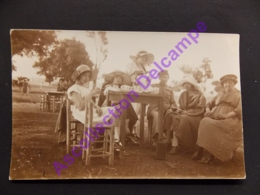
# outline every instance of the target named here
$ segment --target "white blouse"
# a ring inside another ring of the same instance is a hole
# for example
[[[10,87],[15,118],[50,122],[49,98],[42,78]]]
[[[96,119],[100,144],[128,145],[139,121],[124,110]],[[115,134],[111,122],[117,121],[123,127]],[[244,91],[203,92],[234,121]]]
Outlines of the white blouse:
[[[86,97],[91,91],[90,89],[83,86],[77,85],[79,84],[75,84],[69,88],[68,91],[68,97],[73,103],[71,106],[71,108],[72,116],[77,120],[84,124],[85,122],[85,115],[86,111],[85,110],[81,111],[78,109],[75,103],[72,98],[72,92],[74,92],[78,93],[81,97],[82,99]],[[103,119],[105,115],[109,115],[109,117],[105,118],[107,119],[107,122],[111,117],[108,112],[108,109],[109,107],[101,107],[103,113],[100,117],[94,109],[93,116],[93,124],[99,123],[103,123]],[[113,110],[115,110],[114,109],[110,107]]]

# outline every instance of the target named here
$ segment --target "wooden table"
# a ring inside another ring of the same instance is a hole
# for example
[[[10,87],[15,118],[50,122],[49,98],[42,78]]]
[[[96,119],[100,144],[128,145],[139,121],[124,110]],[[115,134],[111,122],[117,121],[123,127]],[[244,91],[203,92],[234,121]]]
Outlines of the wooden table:
[[[143,147],[144,141],[144,126],[145,108],[146,104],[158,104],[158,122],[159,140],[163,140],[163,99],[164,95],[159,94],[143,93],[138,93],[138,97],[133,96],[135,95],[130,96],[134,98],[134,102],[131,103],[141,103],[140,122],[140,147]],[[111,101],[115,101],[119,102],[120,100],[125,99],[129,100],[130,103],[131,101],[127,96],[128,92],[122,92],[124,91],[117,92],[113,91],[109,91],[108,96],[108,100]],[[121,137],[121,142],[124,147],[125,145],[125,137],[126,133],[125,128],[126,110],[120,109],[122,110],[122,114],[120,117],[120,127],[121,133],[120,131]]]
[[[49,96],[47,97],[52,97],[51,96],[53,97],[52,102],[49,101],[48,111],[49,110],[50,112],[50,104],[52,104],[52,112],[55,112],[55,98],[60,98],[64,96],[66,94],[63,92],[58,92],[52,91],[48,91],[45,93]],[[47,98],[49,99],[51,98]]]

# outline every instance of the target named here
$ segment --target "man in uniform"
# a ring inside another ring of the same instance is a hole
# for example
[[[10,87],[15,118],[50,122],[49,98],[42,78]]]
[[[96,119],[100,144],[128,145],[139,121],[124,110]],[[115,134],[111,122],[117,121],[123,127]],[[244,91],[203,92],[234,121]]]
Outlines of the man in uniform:
[[[169,79],[169,75],[167,70],[163,70],[165,71],[159,73],[159,77],[160,83],[156,84],[153,84],[152,87],[155,87],[159,88],[159,92],[160,94],[164,94],[165,96],[163,100],[163,116],[165,116],[166,112],[169,110],[175,110],[177,107],[174,99],[173,92],[172,88],[171,87],[167,85],[167,83]],[[158,140],[158,105],[154,105],[150,104],[148,108],[147,115],[148,120],[151,120],[152,132],[153,138],[155,142]]]

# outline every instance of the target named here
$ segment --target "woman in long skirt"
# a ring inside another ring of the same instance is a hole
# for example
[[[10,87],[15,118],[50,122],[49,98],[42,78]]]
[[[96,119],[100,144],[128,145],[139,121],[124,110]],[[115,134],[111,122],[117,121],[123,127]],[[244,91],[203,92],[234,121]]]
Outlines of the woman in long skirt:
[[[187,77],[178,83],[186,89],[180,96],[179,101],[180,107],[176,110],[167,113],[165,117],[164,127],[168,132],[171,131],[173,132],[173,136],[172,147],[170,154],[177,154],[183,152],[195,150],[196,143],[197,139],[198,128],[200,121],[203,116],[205,109],[206,100],[204,96],[200,90],[200,88],[197,83],[193,77]]]
[[[242,131],[241,114],[242,110],[241,103],[241,92],[234,87],[237,82],[237,77],[234,75],[226,75],[220,79],[221,83],[224,87],[225,91],[216,105],[216,98],[207,104],[207,109],[204,117],[201,121],[199,127],[197,144],[200,148],[193,154],[192,158],[197,159],[202,163],[206,163],[210,162],[213,158],[213,156],[222,161],[227,161],[233,158],[234,152],[238,147],[241,142],[242,138]]]

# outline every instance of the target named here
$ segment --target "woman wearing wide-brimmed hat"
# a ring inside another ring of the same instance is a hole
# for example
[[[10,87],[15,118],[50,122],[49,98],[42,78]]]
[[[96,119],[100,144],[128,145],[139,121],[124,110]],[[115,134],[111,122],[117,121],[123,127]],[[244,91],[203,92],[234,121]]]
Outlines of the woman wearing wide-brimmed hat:
[[[85,115],[86,111],[85,110],[86,104],[90,101],[93,105],[96,110],[93,115],[93,123],[103,123],[103,119],[107,114],[111,119],[111,115],[108,114],[108,109],[111,109],[115,111],[113,108],[109,107],[102,107],[102,108],[95,104],[92,100],[92,96],[96,94],[100,94],[101,90],[97,88],[91,91],[90,89],[86,87],[91,78],[91,69],[86,65],[79,65],[75,71],[72,76],[72,80],[75,81],[75,84],[71,86],[68,90],[68,97],[73,103],[71,106],[71,111],[74,118],[84,124],[85,122]],[[113,119],[113,124],[115,127],[115,144],[120,141],[119,140],[119,119]]]
[[[132,85],[138,85],[136,82],[136,78],[141,75],[147,73],[146,67],[154,62],[154,55],[151,53],[146,52],[148,51],[140,51],[135,55],[130,55],[130,59],[133,61],[131,63],[127,64],[125,71],[131,78]],[[140,113],[141,104],[137,103],[132,103],[134,109],[137,115],[137,117]]]
[[[242,138],[242,131],[241,116],[242,112],[241,99],[241,92],[234,87],[237,82],[237,76],[232,74],[221,77],[220,81],[225,90],[218,103],[216,104],[215,98],[208,103],[206,107],[206,111],[205,116],[201,121],[199,127],[197,145],[201,148],[191,157],[194,159],[199,159],[199,162],[207,163],[213,159],[213,156],[222,161],[226,161],[230,160],[233,156],[234,152],[237,148],[241,142]],[[215,107],[216,107],[212,113],[211,110]]]
[[[113,91],[117,91],[123,85],[131,85],[131,79],[129,75],[122,71],[118,70],[117,70],[115,71],[114,71],[105,76],[105,82],[102,87],[101,93],[99,99],[98,104],[100,107],[103,106],[107,106],[107,99],[106,101],[108,91],[110,90]],[[127,109],[126,118],[127,116],[126,123],[126,128],[129,132],[128,133],[127,140],[135,144],[137,144],[136,136],[133,130],[134,125],[135,125],[138,118],[131,104]],[[114,106],[118,105],[118,102],[111,102]]]
[[[172,150],[168,153],[175,154],[186,151],[195,150],[196,145],[198,128],[200,121],[203,116],[205,109],[206,100],[200,89],[200,87],[192,76],[188,76],[181,80],[181,81],[177,84],[185,89],[185,91],[181,93],[179,100],[179,106],[177,110],[173,110],[167,113],[165,118],[164,127],[167,131],[173,131]]]
[[[146,67],[154,62],[154,55],[145,51],[141,51],[134,55],[130,55],[130,59],[133,61],[131,63],[127,64],[125,72],[131,77],[131,82],[134,83],[137,76],[140,75],[147,73]]]

